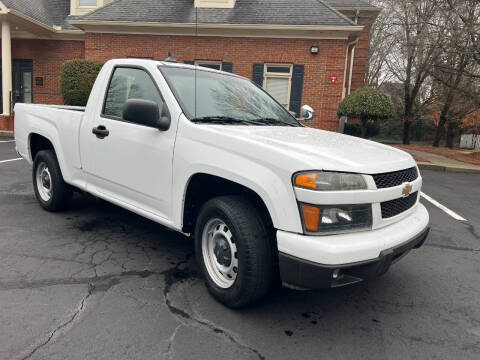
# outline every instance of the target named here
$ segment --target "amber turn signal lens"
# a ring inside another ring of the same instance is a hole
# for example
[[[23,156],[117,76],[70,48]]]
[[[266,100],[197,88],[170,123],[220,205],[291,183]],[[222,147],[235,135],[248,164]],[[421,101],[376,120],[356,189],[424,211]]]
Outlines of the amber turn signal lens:
[[[320,210],[318,207],[302,204],[301,203],[301,208],[303,216],[305,228],[308,231],[313,232],[317,232],[318,230],[320,214]]]
[[[308,188],[316,189],[317,185],[316,184],[317,174],[315,173],[303,173],[305,174],[300,174],[295,177],[295,185]]]

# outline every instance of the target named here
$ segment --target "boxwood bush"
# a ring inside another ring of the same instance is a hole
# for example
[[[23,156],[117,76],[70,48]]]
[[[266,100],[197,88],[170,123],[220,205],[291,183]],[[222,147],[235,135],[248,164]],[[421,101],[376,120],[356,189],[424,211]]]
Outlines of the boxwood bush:
[[[364,87],[353,92],[344,98],[338,107],[337,114],[339,117],[344,116],[360,118],[361,128],[361,136],[364,137],[372,136],[374,133],[378,133],[378,129],[371,129],[369,134],[368,131],[368,124],[372,123],[377,125],[379,120],[385,120],[391,118],[395,115],[395,109],[392,100],[378,90],[372,87]]]
[[[74,106],[86,106],[89,96],[96,78],[103,64],[100,62],[82,59],[68,60],[62,65],[61,74],[61,91],[64,104]]]

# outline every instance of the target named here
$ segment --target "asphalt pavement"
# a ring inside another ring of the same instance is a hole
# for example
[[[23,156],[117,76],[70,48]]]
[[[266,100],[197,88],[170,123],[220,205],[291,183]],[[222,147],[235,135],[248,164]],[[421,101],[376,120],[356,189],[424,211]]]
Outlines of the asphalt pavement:
[[[284,289],[277,291],[264,301],[247,309],[233,311],[217,303],[206,291],[194,260],[192,241],[157,224],[90,196],[76,195],[72,209],[64,213],[52,214],[42,210],[33,195],[30,166],[24,161],[1,162],[16,157],[13,143],[0,142],[0,359],[323,359],[480,359],[480,175],[423,171],[425,193],[468,221],[459,221],[431,203],[423,200],[431,215],[431,233],[424,247],[411,252],[379,279],[343,288],[301,292]]]

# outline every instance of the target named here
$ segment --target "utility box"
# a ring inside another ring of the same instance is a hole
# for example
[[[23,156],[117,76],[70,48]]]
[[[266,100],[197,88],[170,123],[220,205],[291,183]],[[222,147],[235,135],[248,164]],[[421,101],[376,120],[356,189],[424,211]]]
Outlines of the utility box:
[[[465,149],[480,149],[480,135],[471,134],[461,135],[460,146],[460,148]]]

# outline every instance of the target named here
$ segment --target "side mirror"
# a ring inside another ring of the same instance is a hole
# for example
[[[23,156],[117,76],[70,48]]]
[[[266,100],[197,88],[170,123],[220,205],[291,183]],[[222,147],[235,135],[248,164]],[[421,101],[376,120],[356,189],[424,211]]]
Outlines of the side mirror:
[[[312,107],[308,105],[304,105],[301,109],[301,118],[300,120],[306,121],[310,121],[314,119],[315,113]]]
[[[123,109],[123,119],[131,122],[151,127],[157,128],[160,130],[165,131],[169,129],[171,121],[169,114],[163,114],[163,112],[161,117],[157,103],[149,100],[139,99],[128,99]]]

